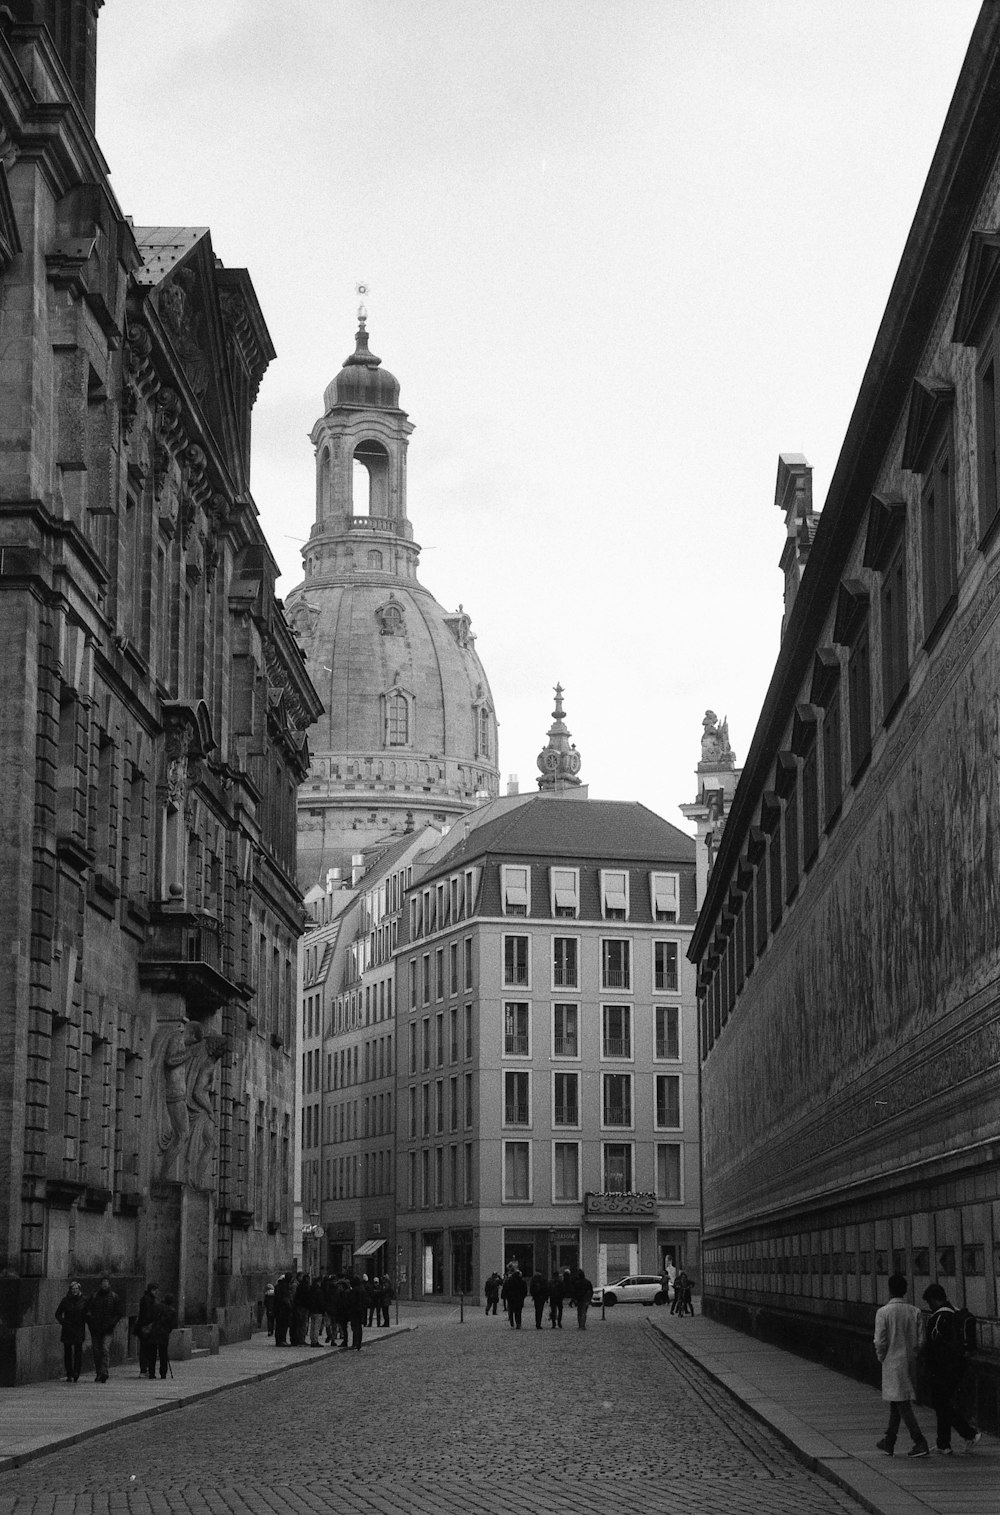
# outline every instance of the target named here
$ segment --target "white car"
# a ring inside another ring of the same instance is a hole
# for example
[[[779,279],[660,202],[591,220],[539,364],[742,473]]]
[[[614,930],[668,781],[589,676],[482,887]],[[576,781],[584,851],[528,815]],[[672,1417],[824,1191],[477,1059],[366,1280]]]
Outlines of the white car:
[[[663,1289],[661,1275],[628,1275],[615,1282],[593,1289],[592,1304],[610,1307],[618,1303],[634,1302],[649,1305],[661,1306],[667,1303],[667,1296]]]

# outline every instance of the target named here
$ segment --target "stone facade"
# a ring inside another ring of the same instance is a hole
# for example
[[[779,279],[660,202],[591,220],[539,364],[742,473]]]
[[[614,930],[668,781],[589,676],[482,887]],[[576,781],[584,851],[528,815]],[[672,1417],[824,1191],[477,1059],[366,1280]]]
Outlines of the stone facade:
[[[871,1325],[892,1270],[909,1275],[916,1300],[932,1280],[979,1317],[978,1413],[996,1427],[1000,1240],[1000,1104],[1000,887],[998,883],[1000,608],[995,354],[1000,316],[1000,175],[995,106],[1000,80],[1000,12],[988,5],[981,14],[822,515],[809,525],[809,560],[788,606],[781,651],[713,869],[692,947],[699,975],[704,1137],[706,1310],[872,1376]]]
[[[0,668],[4,781],[0,802],[0,859],[7,897],[0,936],[0,1376],[6,1383],[49,1373],[61,1357],[52,1313],[71,1273],[87,1282],[109,1270],[129,1311],[149,1277],[177,1296],[182,1322],[217,1321],[225,1335],[246,1333],[261,1281],[291,1259],[296,942],[303,922],[295,881],[295,792],[309,765],[305,732],[322,708],[274,596],[276,571],[248,491],[250,409],[273,350],[246,271],[221,267],[205,228],[134,228],[115,202],[92,127],[96,0],[53,6],[25,0],[0,21],[0,84],[5,130],[0,180],[0,626],[7,651]]]

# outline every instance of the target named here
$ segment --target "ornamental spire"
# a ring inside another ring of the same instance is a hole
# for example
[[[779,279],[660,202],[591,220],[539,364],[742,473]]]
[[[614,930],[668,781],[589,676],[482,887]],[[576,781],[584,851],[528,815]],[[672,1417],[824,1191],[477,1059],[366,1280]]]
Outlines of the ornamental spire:
[[[553,723],[549,729],[547,745],[538,756],[537,764],[542,776],[537,780],[539,789],[543,792],[556,792],[564,788],[580,786],[581,781],[578,776],[581,765],[581,757],[569,739],[571,734],[565,724],[562,700],[563,687],[558,683],[555,687],[555,707],[552,713]]]

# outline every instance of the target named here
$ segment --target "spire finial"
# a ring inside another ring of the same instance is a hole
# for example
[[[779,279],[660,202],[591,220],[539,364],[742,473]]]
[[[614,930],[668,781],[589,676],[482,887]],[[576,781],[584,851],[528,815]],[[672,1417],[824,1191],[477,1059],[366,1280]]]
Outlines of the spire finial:
[[[537,765],[542,775],[538,782],[539,789],[546,793],[580,785],[581,781],[578,776],[581,765],[580,755],[569,739],[571,734],[566,727],[562,699],[564,688],[558,683],[555,687],[555,707],[552,713],[553,722],[549,729],[547,745],[538,756]]]
[[[365,330],[367,317],[368,312],[362,298],[367,296],[370,290],[370,285],[363,281],[359,281],[356,285],[356,292],[362,299],[358,307],[358,317],[360,330]]]

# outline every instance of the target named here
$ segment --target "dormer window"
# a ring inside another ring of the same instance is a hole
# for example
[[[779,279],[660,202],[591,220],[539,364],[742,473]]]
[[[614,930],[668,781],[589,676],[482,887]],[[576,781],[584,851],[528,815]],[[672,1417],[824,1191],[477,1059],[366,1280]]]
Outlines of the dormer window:
[[[600,870],[602,914],[605,919],[627,919],[629,906],[629,879],[628,872],[624,870]]]
[[[558,917],[577,918],[579,914],[579,871],[575,869],[550,868],[550,889],[552,914]]]
[[[530,868],[522,866],[501,865],[503,910],[506,915],[527,916],[530,894]]]
[[[664,922],[676,922],[679,918],[679,875],[675,873],[652,873],[650,877],[651,907],[654,920]]]

